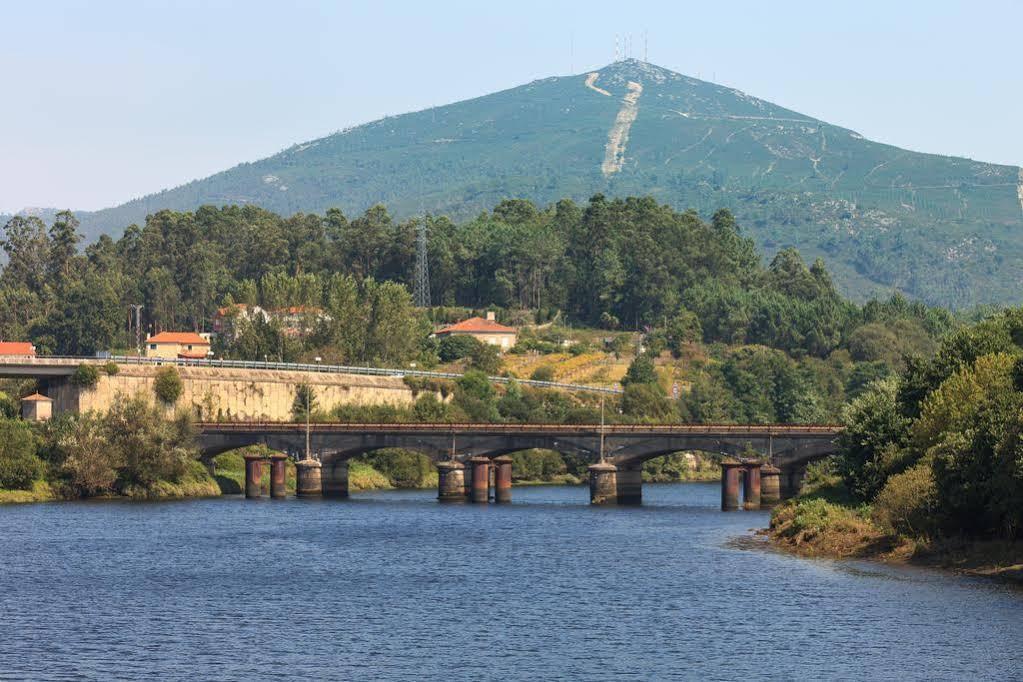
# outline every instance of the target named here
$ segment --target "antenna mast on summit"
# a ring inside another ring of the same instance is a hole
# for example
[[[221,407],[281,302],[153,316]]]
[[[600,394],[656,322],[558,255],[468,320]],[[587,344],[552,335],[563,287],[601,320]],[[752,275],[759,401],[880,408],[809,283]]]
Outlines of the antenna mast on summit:
[[[428,256],[427,226],[425,215],[419,223],[417,227],[416,255],[414,277],[414,306],[421,308],[431,308],[430,283]]]
[[[615,62],[619,61],[620,57],[619,46],[619,39],[618,34],[615,34],[614,43],[614,60]]]
[[[648,57],[648,37],[647,32],[648,31],[644,30],[644,54],[643,61],[649,64]]]

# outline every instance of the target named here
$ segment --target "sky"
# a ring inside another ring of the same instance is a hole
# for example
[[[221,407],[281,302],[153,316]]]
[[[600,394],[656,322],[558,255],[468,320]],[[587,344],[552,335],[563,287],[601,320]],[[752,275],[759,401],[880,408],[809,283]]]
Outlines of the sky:
[[[1016,0],[861,2],[667,1],[507,2],[316,2],[297,0],[270,2],[115,0],[26,2],[0,1],[0,213],[34,206],[94,210],[187,182],[362,122],[478,96],[549,76],[578,73],[613,62],[616,41],[631,35],[632,57],[646,58],[659,66],[726,85],[883,142],[914,150],[1023,166],[1023,71],[1017,46],[1023,19],[1023,2]]]

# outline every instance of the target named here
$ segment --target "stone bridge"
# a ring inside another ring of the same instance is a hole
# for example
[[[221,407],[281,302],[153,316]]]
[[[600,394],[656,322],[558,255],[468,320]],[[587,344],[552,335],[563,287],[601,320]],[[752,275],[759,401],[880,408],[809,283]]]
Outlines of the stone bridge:
[[[698,451],[725,458],[722,481],[722,505],[728,509],[738,505],[738,483],[742,482],[747,507],[759,506],[760,480],[763,473],[766,502],[796,493],[808,463],[836,452],[835,439],[842,427],[834,425],[612,425],[486,424],[310,424],[273,422],[269,423],[200,423],[199,443],[205,458],[249,445],[263,444],[273,451],[289,453],[297,460],[307,449],[314,457],[298,463],[300,476],[317,461],[317,483],[324,494],[347,496],[347,461],[354,457],[383,448],[398,448],[420,452],[438,464],[441,499],[475,495],[474,487],[495,478],[495,497],[510,499],[511,471],[509,453],[536,448],[577,456],[590,463],[591,502],[635,503],[641,501],[641,471],[644,461],[675,452]]]

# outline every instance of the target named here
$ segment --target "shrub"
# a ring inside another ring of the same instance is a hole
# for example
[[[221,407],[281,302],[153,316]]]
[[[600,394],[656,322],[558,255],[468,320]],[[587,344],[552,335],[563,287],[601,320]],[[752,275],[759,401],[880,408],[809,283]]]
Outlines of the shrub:
[[[117,469],[120,463],[116,450],[108,443],[102,421],[89,415],[84,415],[69,424],[70,432],[61,436],[58,446],[62,451],[62,463],[59,470],[66,479],[70,494],[82,497],[93,496],[111,491],[117,479]]]
[[[9,419],[14,419],[18,417],[19,413],[19,409],[18,402],[5,392],[0,392],[0,418]]]
[[[501,365],[501,361],[499,353],[496,347],[487,343],[479,343],[470,356],[470,366],[487,374],[496,374],[499,370]]]
[[[452,362],[459,359],[470,357],[477,348],[483,344],[474,337],[466,335],[449,335],[441,339],[438,345],[438,355],[442,362]]]
[[[433,463],[428,457],[413,451],[397,449],[383,449],[367,454],[364,459],[375,469],[387,477],[394,486],[400,488],[418,488],[426,486],[434,480],[435,474]]]
[[[105,373],[109,376],[116,376],[119,372],[119,366],[116,362],[108,361],[103,368]]]
[[[158,481],[177,481],[188,469],[190,460],[196,457],[194,446],[195,433],[190,421],[184,413],[171,420],[165,418],[159,408],[152,407],[139,397],[118,400],[103,418],[103,435],[113,456],[120,465],[118,486],[122,492],[134,493],[136,487],[141,487],[143,492],[148,492]]]
[[[875,499],[872,508],[872,518],[884,531],[909,537],[928,538],[935,530],[934,523],[936,508],[936,488],[932,468],[929,462],[923,462],[902,473],[891,476]]]
[[[512,453],[511,455],[513,462],[512,468],[514,480],[541,481],[549,481],[560,475],[566,474],[568,469],[562,455],[557,452],[548,450],[531,449]]]
[[[72,375],[70,380],[73,385],[82,388],[92,388],[98,383],[99,377],[99,372],[96,367],[90,364],[80,363]]]
[[[553,382],[555,378],[553,366],[548,365],[544,365],[536,368],[532,373],[530,379],[537,381]]]
[[[36,455],[36,442],[30,427],[22,422],[11,420],[2,420],[0,424],[0,488],[9,489],[30,489],[33,482],[43,474],[43,463]]]
[[[156,378],[154,382],[154,390],[158,398],[163,402],[167,404],[175,404],[180,397],[183,391],[183,385],[178,371],[176,367],[169,366],[160,368],[156,374]]]
[[[435,393],[424,393],[415,402],[412,410],[414,421],[428,423],[446,421],[448,414],[448,409],[446,404],[437,399]]]
[[[657,384],[657,377],[653,361],[648,357],[644,355],[638,355],[630,365],[625,376],[622,380],[622,385],[627,386],[631,384]]]

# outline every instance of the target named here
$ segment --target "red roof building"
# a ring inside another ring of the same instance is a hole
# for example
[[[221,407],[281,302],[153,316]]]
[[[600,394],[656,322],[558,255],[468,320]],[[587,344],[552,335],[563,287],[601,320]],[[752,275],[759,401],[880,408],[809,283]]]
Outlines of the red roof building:
[[[146,339],[146,356],[170,359],[179,358],[199,359],[207,357],[211,345],[209,340],[194,332],[162,332]]]
[[[29,342],[0,342],[0,356],[36,356],[36,351],[34,345]]]
[[[497,323],[492,312],[488,312],[486,318],[474,317],[445,327],[434,333],[438,338],[453,335],[465,335],[472,336],[485,343],[497,346],[503,350],[507,350],[515,345],[517,337],[517,329]]]

